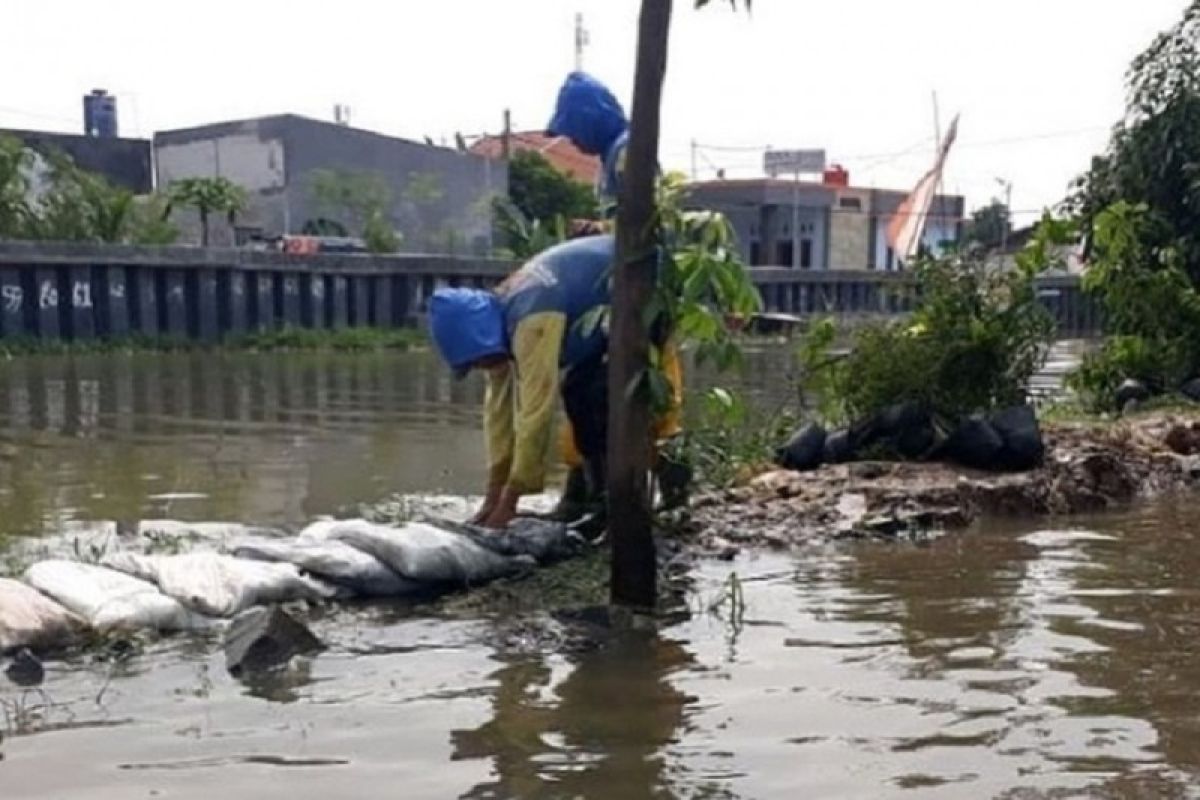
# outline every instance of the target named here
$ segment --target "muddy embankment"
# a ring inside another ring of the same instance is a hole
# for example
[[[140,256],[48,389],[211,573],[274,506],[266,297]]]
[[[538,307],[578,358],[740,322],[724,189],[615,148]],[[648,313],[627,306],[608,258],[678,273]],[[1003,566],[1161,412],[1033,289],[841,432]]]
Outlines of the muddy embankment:
[[[1116,509],[1144,497],[1200,485],[1200,414],[1161,413],[1112,422],[1051,423],[1044,426],[1046,457],[1042,468],[1018,474],[989,474],[941,464],[919,463],[863,462],[825,467],[812,472],[764,471],[740,487],[697,495],[680,526],[680,532],[713,555],[731,554],[743,546],[791,547],[809,543],[852,538],[916,538],[967,527],[982,517],[1051,517]]]

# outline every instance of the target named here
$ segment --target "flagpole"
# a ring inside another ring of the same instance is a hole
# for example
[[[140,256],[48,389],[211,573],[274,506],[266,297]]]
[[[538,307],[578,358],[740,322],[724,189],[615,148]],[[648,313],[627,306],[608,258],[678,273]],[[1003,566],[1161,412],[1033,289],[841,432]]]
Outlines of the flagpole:
[[[936,88],[932,93],[932,98],[935,133],[935,158],[940,160],[942,145],[942,131],[940,121],[940,107]],[[935,203],[939,205],[939,210],[944,214],[944,203],[942,170],[939,170],[933,201],[928,205],[931,211],[934,207]],[[922,223],[922,238],[928,221],[928,213]]]

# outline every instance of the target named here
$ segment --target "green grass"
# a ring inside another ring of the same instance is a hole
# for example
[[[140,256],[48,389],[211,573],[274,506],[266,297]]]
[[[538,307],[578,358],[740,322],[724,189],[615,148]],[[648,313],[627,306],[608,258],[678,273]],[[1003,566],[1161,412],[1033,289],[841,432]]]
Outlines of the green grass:
[[[114,338],[70,341],[57,339],[48,340],[31,337],[16,337],[0,339],[0,358],[28,355],[57,355],[140,352],[183,352],[225,350],[266,351],[297,350],[325,350],[355,352],[394,350],[405,351],[423,346],[427,340],[423,331],[404,328],[374,328],[306,329],[289,327],[226,337],[217,342],[208,342],[175,336],[149,336],[140,334]]]

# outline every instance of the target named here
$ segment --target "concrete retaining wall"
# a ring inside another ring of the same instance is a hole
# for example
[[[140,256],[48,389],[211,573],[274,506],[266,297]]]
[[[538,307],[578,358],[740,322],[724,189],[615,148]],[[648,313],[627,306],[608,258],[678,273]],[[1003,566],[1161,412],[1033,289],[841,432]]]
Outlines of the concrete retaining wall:
[[[213,341],[227,335],[285,327],[391,327],[416,325],[429,297],[437,286],[493,287],[516,266],[509,261],[432,256],[290,255],[234,249],[167,248],[0,242],[0,337],[81,340],[139,335],[166,335]],[[913,307],[910,279],[904,274],[855,271],[795,271],[776,267],[751,270],[768,312],[806,315],[904,314]],[[1077,276],[1043,278],[1040,292],[1065,338],[1099,334],[1102,322],[1096,304],[1082,293]]]

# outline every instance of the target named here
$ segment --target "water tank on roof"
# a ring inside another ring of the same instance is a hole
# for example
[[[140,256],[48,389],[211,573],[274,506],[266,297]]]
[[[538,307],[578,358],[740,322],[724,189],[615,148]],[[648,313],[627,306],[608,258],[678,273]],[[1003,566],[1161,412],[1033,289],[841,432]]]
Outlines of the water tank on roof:
[[[96,89],[83,97],[85,135],[102,138],[118,138],[118,123],[117,100],[115,96],[108,94],[104,89]]]
[[[823,172],[823,182],[826,186],[844,188],[848,187],[850,182],[850,177],[848,171],[839,164],[833,164]]]

